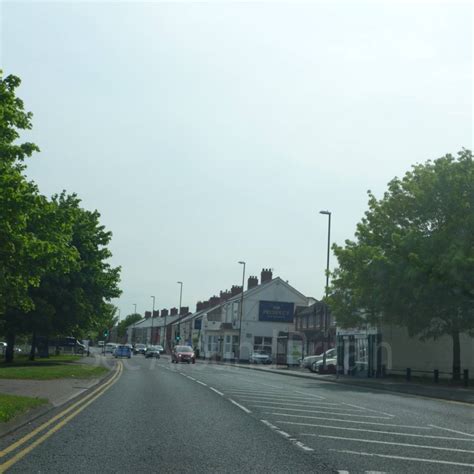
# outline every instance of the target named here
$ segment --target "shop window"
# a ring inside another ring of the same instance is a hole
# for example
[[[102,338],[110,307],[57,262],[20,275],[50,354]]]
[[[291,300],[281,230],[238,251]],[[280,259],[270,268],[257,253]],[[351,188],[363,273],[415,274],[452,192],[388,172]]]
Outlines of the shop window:
[[[254,339],[254,351],[262,351],[266,353],[271,354],[272,352],[272,337],[265,337],[255,336]]]

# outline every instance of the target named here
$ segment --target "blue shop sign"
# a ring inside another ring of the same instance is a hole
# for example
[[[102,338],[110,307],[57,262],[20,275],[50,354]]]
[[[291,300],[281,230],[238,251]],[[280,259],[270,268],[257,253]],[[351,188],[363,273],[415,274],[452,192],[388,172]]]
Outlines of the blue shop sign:
[[[282,302],[260,301],[259,308],[259,321],[279,322],[286,323],[293,323],[294,307],[294,303]]]

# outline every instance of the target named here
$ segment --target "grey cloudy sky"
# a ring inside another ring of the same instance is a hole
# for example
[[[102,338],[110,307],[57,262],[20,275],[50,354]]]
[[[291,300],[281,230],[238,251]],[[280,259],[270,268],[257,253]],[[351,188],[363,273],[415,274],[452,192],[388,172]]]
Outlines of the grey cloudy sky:
[[[380,196],[391,178],[402,175],[414,164],[472,147],[473,19],[471,2],[265,2],[46,2],[14,0],[1,3],[1,62],[4,72],[19,75],[23,82],[19,93],[34,116],[34,130],[26,137],[38,143],[42,152],[30,161],[28,173],[48,196],[63,189],[79,194],[85,207],[101,211],[103,223],[113,232],[113,264],[122,265],[122,297],[117,301],[122,317],[132,311],[135,302],[139,312],[151,309],[151,295],[155,295],[158,308],[178,306],[179,280],[184,281],[183,304],[190,306],[241,281],[240,259],[247,261],[247,276],[268,267],[303,293],[319,298],[324,294],[327,228],[327,218],[317,212],[325,208],[333,212],[332,240],[340,244],[353,237],[355,226],[366,209],[368,188]]]

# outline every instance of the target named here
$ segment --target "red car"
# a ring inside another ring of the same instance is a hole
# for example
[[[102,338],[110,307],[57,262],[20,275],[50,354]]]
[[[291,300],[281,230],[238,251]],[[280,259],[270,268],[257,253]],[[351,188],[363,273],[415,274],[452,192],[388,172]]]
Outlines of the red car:
[[[196,359],[195,354],[192,348],[188,346],[175,346],[172,352],[171,356],[172,362],[177,363],[182,362],[193,363],[194,365]]]

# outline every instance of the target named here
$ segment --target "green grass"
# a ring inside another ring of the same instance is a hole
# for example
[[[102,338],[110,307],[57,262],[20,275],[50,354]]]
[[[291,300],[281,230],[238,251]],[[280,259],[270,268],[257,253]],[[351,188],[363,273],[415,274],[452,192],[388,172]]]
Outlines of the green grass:
[[[10,419],[31,409],[47,403],[49,402],[45,399],[35,398],[19,396],[0,394],[0,423],[9,421]]]
[[[60,356],[54,356],[47,359],[39,359],[34,361],[30,361],[26,358],[17,358],[13,363],[9,364],[4,362],[0,363],[0,379],[25,379],[46,380],[64,378],[90,378],[100,376],[107,372],[108,369],[87,364],[81,364],[73,363],[81,359],[81,356],[62,355]]]

